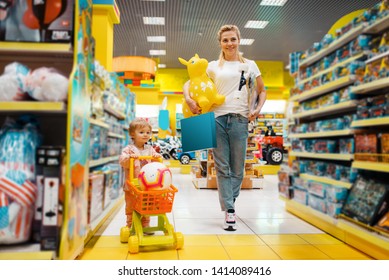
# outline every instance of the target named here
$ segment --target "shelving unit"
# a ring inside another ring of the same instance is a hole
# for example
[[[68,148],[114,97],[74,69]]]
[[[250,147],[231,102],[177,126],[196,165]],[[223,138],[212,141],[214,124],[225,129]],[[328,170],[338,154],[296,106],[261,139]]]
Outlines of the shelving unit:
[[[123,203],[123,198],[119,197],[111,202],[103,211],[101,215],[89,223],[87,219],[88,211],[88,178],[91,168],[118,161],[120,150],[116,155],[89,161],[90,126],[95,125],[108,130],[111,126],[103,121],[91,118],[91,79],[90,75],[93,62],[91,37],[92,1],[83,1],[74,0],[74,43],[39,43],[17,42],[0,42],[0,68],[3,69],[7,64],[17,61],[25,65],[32,70],[42,67],[54,67],[69,78],[69,89],[67,102],[14,101],[16,102],[0,102],[0,120],[21,115],[27,113],[36,117],[40,125],[43,138],[42,145],[61,146],[66,150],[63,167],[63,183],[64,191],[63,196],[62,223],[59,227],[58,242],[58,250],[41,251],[41,245],[37,243],[17,244],[10,246],[0,246],[0,259],[60,259],[69,260],[74,259],[83,251],[85,242],[92,236],[109,215]],[[132,113],[123,113],[117,111],[106,104],[104,110],[122,122]],[[118,131],[109,133],[109,137],[125,141],[125,133],[122,134]],[[129,92],[119,92],[122,97]],[[120,84],[116,90],[121,90]],[[121,122],[118,126],[124,126]]]
[[[317,210],[293,200],[285,199],[287,210],[343,241],[378,259],[389,259],[389,234],[374,227],[367,226],[357,222],[341,214],[336,218],[331,217]],[[339,116],[346,112],[351,113],[356,113],[360,98],[383,94],[389,85],[389,78],[382,78],[371,82],[354,85],[357,77],[350,75],[327,83],[289,98],[291,102],[299,102],[299,105],[312,99],[348,86],[350,91],[355,94],[356,98],[348,101],[328,106],[296,113],[291,116],[296,124],[317,120],[322,120]],[[349,138],[366,130],[388,129],[389,123],[389,117],[381,117],[372,119],[353,120],[348,128],[340,130],[300,133],[292,133],[288,136],[293,139],[327,139]],[[299,67],[300,71],[335,51],[362,34],[378,34],[389,28],[389,14],[370,25],[366,23],[352,29],[324,49],[300,62]],[[318,153],[298,151],[293,151],[293,143],[292,150],[289,155],[298,159],[315,159],[339,163],[353,169],[389,173],[389,163],[354,160],[357,154],[325,153]],[[350,62],[357,60],[363,60],[367,64],[389,55],[389,51],[366,60],[367,56],[364,52],[356,55],[339,64],[333,66],[320,72],[309,78],[296,82],[300,86],[333,70],[337,67],[346,65]],[[301,173],[299,177],[304,180],[313,181],[349,189],[354,185],[351,183],[305,173]]]

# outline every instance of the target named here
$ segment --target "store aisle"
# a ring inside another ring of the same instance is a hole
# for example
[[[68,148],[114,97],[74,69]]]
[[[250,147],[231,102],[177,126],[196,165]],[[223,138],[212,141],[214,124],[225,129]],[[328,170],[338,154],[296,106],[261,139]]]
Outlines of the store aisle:
[[[236,203],[238,229],[234,233],[223,230],[224,213],[220,210],[218,200],[217,191],[209,189],[196,189],[191,181],[191,176],[180,174],[173,171],[173,183],[179,190],[175,197],[172,213],[168,214],[169,221],[174,225],[176,231],[184,234],[184,247],[180,251],[173,248],[141,247],[138,254],[129,254],[127,244],[120,243],[119,236],[121,227],[125,225],[124,205],[111,217],[104,224],[87,244],[83,254],[77,259],[86,260],[108,259],[113,260],[209,260],[213,259],[252,260],[260,259],[273,260],[306,260],[310,259],[319,260],[330,259],[334,260],[347,259],[351,260],[372,258],[351,247],[291,214],[285,211],[284,202],[279,198],[277,186],[277,176],[265,175],[263,189],[243,189]]]

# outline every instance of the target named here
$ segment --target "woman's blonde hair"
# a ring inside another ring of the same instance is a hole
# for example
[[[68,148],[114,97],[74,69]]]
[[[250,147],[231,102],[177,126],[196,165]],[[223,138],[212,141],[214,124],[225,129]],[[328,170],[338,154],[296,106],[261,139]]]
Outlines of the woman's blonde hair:
[[[232,31],[236,33],[239,41],[240,39],[240,33],[239,28],[235,25],[223,25],[219,30],[217,36],[219,43],[221,43],[221,38],[223,33],[228,31]],[[224,63],[225,59],[223,51],[221,50],[219,57],[219,66],[222,66]],[[245,63],[245,59],[243,57],[240,52],[238,52],[238,56],[239,60],[241,63]]]
[[[141,129],[146,127],[152,130],[152,127],[146,119],[142,118],[136,118],[130,123],[129,128],[129,136],[130,134],[131,138],[137,129]]]

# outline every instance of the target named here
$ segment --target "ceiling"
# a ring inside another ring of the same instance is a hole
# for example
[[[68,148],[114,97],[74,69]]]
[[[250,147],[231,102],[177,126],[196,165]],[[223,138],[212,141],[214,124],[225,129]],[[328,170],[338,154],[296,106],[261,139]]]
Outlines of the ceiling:
[[[370,8],[382,1],[374,0],[289,0],[283,7],[271,6],[259,6],[261,0],[168,0],[163,1],[127,0],[116,0],[121,15],[120,24],[114,25],[114,56],[139,56],[150,57],[149,50],[162,49],[167,51],[165,56],[156,56],[161,64],[166,64],[166,68],[185,68],[178,60],[178,56],[188,60],[196,53],[209,60],[217,59],[220,52],[219,44],[216,37],[220,26],[227,24],[235,24],[240,28],[241,38],[256,39],[251,46],[240,45],[240,50],[247,58],[255,60],[274,60],[283,61],[287,66],[290,52],[303,51],[311,47],[313,43],[321,40],[335,22],[343,16],[360,9]],[[249,29],[244,27],[248,20],[266,20],[270,22],[265,29]],[[165,17],[165,25],[143,25],[143,16]],[[153,43],[147,42],[146,36],[166,36],[166,43]]]

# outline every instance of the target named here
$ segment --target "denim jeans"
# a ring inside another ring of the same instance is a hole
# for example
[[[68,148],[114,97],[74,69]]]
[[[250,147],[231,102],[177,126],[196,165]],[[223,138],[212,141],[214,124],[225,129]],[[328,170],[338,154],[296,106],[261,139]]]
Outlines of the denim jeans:
[[[239,195],[244,174],[248,133],[248,119],[238,114],[233,114],[229,114],[220,116],[216,118],[216,135],[217,147],[213,149],[215,164],[217,175],[218,190],[220,205],[222,210],[234,209],[234,201]]]

